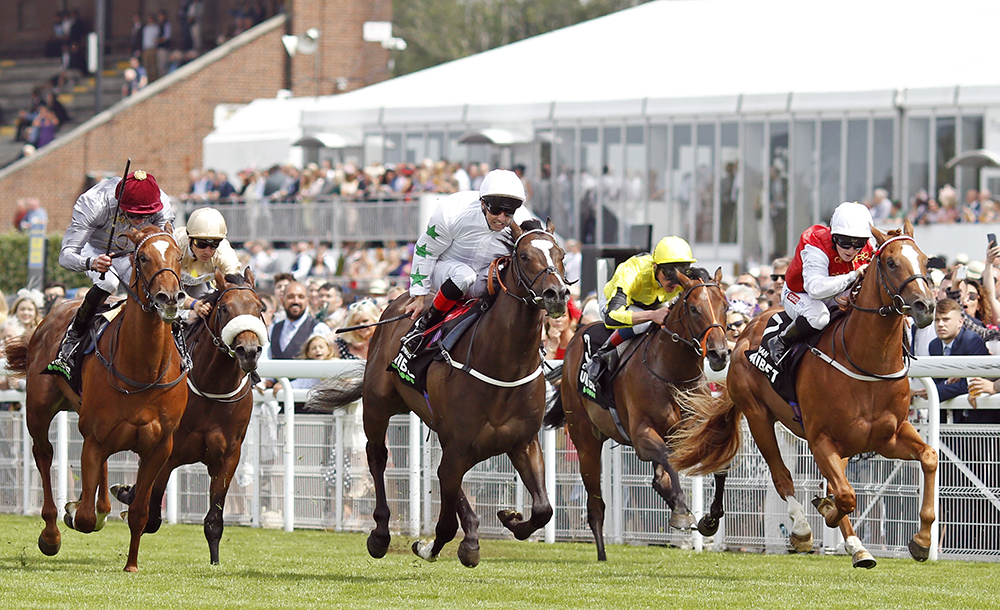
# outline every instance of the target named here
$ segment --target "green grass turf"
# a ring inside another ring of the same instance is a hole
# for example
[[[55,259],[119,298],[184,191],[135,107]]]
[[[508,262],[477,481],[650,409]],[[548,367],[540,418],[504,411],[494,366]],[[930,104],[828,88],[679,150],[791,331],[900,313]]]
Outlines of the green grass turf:
[[[42,523],[39,517],[0,515],[0,608],[134,609],[161,608],[362,608],[380,610],[395,608],[588,608],[659,609],[774,608],[959,609],[1000,607],[997,564],[943,561],[920,564],[908,559],[881,559],[874,570],[855,570],[846,556],[699,553],[673,548],[608,545],[609,562],[597,563],[594,544],[482,540],[482,563],[475,569],[464,568],[455,556],[457,542],[448,544],[437,563],[424,562],[409,551],[410,538],[396,535],[387,556],[379,561],[367,556],[364,534],[301,530],[292,533],[228,526],[221,543],[221,565],[211,566],[200,525],[165,525],[158,534],[142,536],[138,574],[123,573],[128,541],[128,528],[119,521],[110,522],[103,531],[86,535],[63,529],[62,551],[55,557],[44,557],[35,546]]]

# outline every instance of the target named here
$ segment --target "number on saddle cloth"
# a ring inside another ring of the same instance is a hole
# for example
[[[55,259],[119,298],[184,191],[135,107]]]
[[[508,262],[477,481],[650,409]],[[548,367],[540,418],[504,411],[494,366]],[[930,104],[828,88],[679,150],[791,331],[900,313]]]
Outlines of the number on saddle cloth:
[[[810,345],[819,339],[821,332],[814,335],[811,341],[793,343],[788,350],[780,366],[775,363],[768,349],[769,341],[793,323],[793,319],[786,313],[782,311],[775,314],[769,319],[761,340],[760,344],[756,350],[746,350],[744,354],[752,365],[761,371],[769,380],[774,390],[784,400],[790,404],[797,404],[797,395],[795,389],[795,373],[803,357]]]
[[[600,348],[604,344],[614,331],[601,324],[596,324],[584,330],[584,351],[578,374],[577,392],[583,397],[596,403],[606,409],[614,411],[615,405],[613,393],[611,389],[613,376],[610,371],[604,369],[599,380],[592,380],[588,372],[588,365],[597,354]]]
[[[441,350],[451,350],[463,335],[488,308],[491,303],[481,299],[472,299],[459,304],[450,311],[443,322],[429,330],[422,338],[419,346],[411,356],[401,344],[399,352],[387,368],[387,372],[399,374],[401,381],[421,392],[426,391],[426,378],[427,370],[433,361],[442,359]]]

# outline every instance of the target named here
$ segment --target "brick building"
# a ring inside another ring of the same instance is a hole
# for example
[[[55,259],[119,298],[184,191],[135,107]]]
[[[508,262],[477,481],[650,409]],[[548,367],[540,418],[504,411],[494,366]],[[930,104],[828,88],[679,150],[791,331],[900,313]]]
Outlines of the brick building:
[[[189,170],[202,167],[202,140],[213,128],[215,110],[221,104],[244,104],[259,98],[274,97],[280,89],[291,88],[293,95],[329,94],[354,89],[388,78],[389,52],[376,43],[362,43],[362,24],[366,21],[391,21],[391,0],[297,0],[286,4],[292,11],[272,18],[212,50],[59,138],[29,157],[0,170],[0,223],[13,217],[18,197],[38,197],[49,214],[50,230],[61,231],[68,225],[76,198],[95,179],[121,173],[125,160],[131,156],[133,167],[152,171],[167,194],[178,195],[187,191]],[[315,27],[321,32],[317,54],[289,56],[280,38],[287,33],[300,33]]]

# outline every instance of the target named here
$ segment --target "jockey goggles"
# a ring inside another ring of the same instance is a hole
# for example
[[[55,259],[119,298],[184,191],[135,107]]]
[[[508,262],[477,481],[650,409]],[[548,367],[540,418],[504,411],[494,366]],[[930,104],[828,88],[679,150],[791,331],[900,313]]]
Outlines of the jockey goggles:
[[[502,213],[512,216],[517,209],[521,206],[522,202],[514,198],[494,195],[481,196],[481,201],[486,204],[487,211],[492,215],[499,215]]]
[[[838,246],[844,249],[855,249],[859,250],[864,248],[867,243],[869,238],[861,237],[856,237],[834,234],[832,237],[833,242]]]
[[[194,247],[201,249],[205,249],[209,248],[214,249],[218,249],[221,243],[222,239],[206,239],[194,238],[193,243]]]

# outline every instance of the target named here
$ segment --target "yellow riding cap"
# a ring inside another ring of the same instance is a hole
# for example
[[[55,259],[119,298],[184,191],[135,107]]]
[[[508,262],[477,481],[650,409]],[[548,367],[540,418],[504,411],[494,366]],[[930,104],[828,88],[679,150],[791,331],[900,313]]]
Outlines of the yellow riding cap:
[[[653,260],[656,265],[675,263],[693,263],[697,262],[693,255],[690,245],[682,237],[672,236],[668,236],[661,239],[653,251]]]

